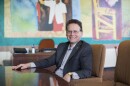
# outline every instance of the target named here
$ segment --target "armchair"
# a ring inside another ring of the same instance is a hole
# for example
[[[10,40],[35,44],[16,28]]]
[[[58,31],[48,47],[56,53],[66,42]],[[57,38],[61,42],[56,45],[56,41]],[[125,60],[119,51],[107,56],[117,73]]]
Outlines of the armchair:
[[[103,74],[104,65],[105,59],[105,46],[101,44],[96,44],[94,45],[90,45],[92,46],[93,58],[93,65],[92,63],[93,67],[92,72],[92,77],[91,78],[79,79],[71,80],[70,83],[71,86],[97,86],[101,85]]]
[[[128,40],[121,42],[119,45],[118,49],[118,53],[116,65],[115,70],[114,81],[105,81],[103,82],[103,86],[130,86],[130,40]]]

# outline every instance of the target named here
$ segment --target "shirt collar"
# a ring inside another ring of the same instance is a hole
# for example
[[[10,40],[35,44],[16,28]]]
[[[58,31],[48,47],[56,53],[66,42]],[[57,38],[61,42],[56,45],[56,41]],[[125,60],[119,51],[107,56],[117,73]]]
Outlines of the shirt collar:
[[[69,43],[68,50],[73,50],[73,49],[77,43],[75,43],[71,48]]]

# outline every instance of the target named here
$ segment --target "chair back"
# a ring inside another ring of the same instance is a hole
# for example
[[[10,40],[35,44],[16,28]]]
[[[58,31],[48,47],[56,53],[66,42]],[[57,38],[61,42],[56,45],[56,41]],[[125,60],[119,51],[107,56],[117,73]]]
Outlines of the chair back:
[[[53,39],[42,39],[39,44],[38,49],[40,50],[46,48],[54,48],[55,47],[55,43],[54,43]]]
[[[105,49],[106,49],[104,45],[102,44],[93,44],[91,45],[92,49],[93,56],[92,59],[92,68],[93,66],[92,71],[92,77],[90,78],[79,79],[75,79],[71,80],[70,85],[71,86],[100,86],[102,81],[104,67],[105,57]]]
[[[98,77],[102,78],[103,76],[104,65],[105,59],[105,46],[102,44],[92,44],[94,45],[90,45],[92,46],[93,58],[93,63],[92,76],[97,77]]]
[[[121,42],[119,45],[118,49],[118,53],[116,65],[115,72],[115,82],[119,82],[127,85],[130,86],[130,40],[128,40]]]

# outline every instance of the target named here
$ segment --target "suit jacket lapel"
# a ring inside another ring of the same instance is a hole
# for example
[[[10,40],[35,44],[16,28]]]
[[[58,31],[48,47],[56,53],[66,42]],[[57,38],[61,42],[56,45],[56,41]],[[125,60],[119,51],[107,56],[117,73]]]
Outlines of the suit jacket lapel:
[[[65,52],[63,52],[61,57],[60,57],[58,66],[60,67],[64,57],[66,53],[68,48],[69,42],[67,42],[63,50]]]
[[[73,56],[74,55],[75,55],[77,51],[78,51],[81,46],[82,42],[81,44],[81,41],[77,43],[73,49],[68,59],[68,60],[72,58]]]

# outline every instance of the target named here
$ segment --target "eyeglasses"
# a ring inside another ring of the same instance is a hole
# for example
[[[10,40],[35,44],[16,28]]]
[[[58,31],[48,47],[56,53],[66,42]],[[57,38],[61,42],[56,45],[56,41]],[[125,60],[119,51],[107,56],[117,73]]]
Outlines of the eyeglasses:
[[[69,31],[68,29],[67,34],[73,34],[71,33],[77,34],[81,31],[75,31],[77,30]]]

